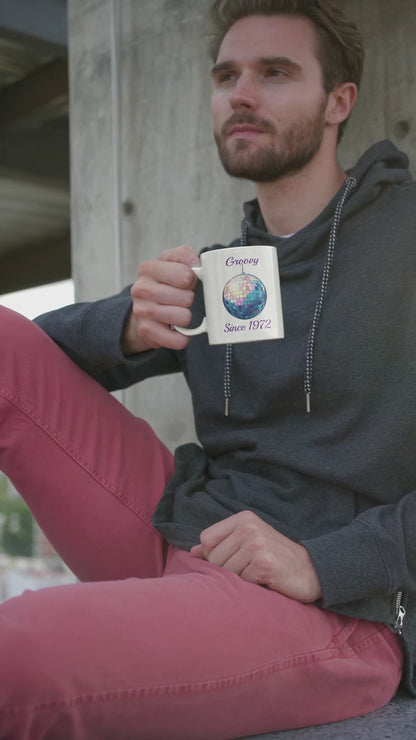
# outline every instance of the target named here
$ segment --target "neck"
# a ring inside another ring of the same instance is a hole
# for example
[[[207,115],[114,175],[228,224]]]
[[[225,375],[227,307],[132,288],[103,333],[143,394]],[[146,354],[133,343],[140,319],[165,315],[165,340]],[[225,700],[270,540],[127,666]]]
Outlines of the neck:
[[[313,221],[322,211],[338,191],[345,179],[346,175],[334,157],[325,162],[321,151],[312,161],[299,172],[283,177],[276,181],[268,183],[255,183],[257,197],[264,220],[269,233],[276,236],[283,236],[300,230]]]

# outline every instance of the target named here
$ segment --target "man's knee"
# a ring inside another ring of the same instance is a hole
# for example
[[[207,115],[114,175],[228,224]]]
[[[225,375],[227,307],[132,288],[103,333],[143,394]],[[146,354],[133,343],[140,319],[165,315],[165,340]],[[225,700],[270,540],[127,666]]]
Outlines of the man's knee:
[[[44,332],[31,321],[19,313],[0,305],[0,340],[2,348],[2,356],[9,349],[25,351],[28,345],[41,339]]]

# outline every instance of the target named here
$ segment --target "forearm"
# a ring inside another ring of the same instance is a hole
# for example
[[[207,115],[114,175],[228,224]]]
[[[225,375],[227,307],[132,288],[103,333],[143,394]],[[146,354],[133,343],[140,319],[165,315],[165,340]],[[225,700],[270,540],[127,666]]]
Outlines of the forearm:
[[[120,293],[111,297],[92,302],[76,303],[42,315],[36,318],[35,322],[66,352],[81,365],[84,363],[98,369],[117,366],[123,359],[121,340],[126,322],[131,310],[131,300],[129,287]]]
[[[129,321],[132,304],[129,287],[118,295],[90,303],[77,303],[40,316],[34,320],[66,353],[73,361],[110,391],[127,387],[148,377],[181,371],[181,366],[175,353],[168,350],[144,351],[139,347],[124,345],[125,329]],[[124,349],[128,349],[128,354],[124,354]]]

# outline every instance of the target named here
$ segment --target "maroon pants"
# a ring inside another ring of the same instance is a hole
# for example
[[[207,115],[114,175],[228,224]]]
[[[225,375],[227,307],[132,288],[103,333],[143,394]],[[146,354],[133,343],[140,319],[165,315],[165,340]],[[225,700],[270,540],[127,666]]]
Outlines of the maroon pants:
[[[0,469],[7,473],[25,499],[51,542],[83,583],[25,593],[0,605],[0,740],[168,740],[216,740],[333,721],[370,711],[390,701],[401,679],[402,653],[397,638],[383,625],[335,615],[242,580],[238,575],[193,557],[186,552],[167,545],[151,525],[151,515],[173,470],[173,458],[146,423],[136,418],[88,376],[75,366],[38,327],[0,306]]]

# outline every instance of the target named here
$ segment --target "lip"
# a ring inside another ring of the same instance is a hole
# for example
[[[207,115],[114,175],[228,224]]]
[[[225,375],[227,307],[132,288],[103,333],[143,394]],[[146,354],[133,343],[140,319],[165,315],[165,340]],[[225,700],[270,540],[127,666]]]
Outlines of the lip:
[[[247,124],[235,124],[229,129],[228,136],[231,138],[245,138],[254,137],[262,134],[263,132],[261,129],[255,126]]]

